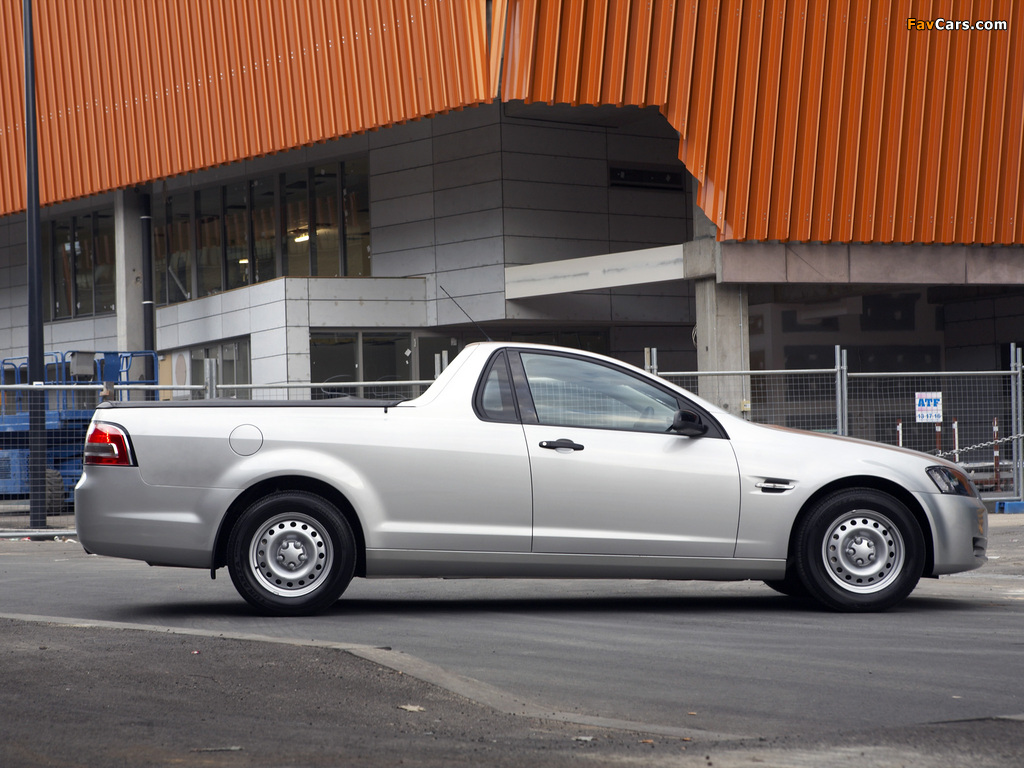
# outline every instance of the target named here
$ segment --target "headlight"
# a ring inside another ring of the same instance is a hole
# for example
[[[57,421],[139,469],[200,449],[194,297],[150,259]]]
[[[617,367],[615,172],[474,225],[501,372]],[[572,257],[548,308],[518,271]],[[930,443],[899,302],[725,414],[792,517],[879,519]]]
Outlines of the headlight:
[[[933,466],[926,469],[927,474],[935,484],[941,493],[973,497],[977,495],[973,485],[969,479],[964,473],[946,466]]]

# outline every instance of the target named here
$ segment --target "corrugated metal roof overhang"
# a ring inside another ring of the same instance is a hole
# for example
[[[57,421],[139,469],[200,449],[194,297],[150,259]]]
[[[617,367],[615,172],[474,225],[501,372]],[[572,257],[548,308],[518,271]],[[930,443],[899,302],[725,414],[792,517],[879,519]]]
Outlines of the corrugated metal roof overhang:
[[[33,0],[41,200],[44,205],[397,124],[492,100],[489,55],[486,0],[361,0],[355,3],[332,0]],[[0,144],[4,164],[0,179],[0,215],[25,209],[25,162],[22,3],[6,1],[0,4]]]
[[[248,0],[134,2],[130,0],[34,0],[42,197],[45,204],[386,126],[488,101],[497,93],[499,71],[504,101],[657,106],[680,134],[680,157],[700,182],[698,203],[718,227],[721,240],[1024,244],[1024,56],[1024,6],[1011,0],[917,3],[894,0],[494,0],[489,38],[486,0],[370,0],[340,4],[329,0]],[[20,4],[1,3],[0,120],[0,214],[24,209]],[[918,30],[914,15],[929,23],[941,18],[1007,21],[1005,31]]]
[[[551,103],[657,106],[680,134],[680,158],[699,182],[698,204],[717,225],[720,239],[835,242],[1009,244],[1024,243],[1024,175],[1021,171],[1024,130],[1024,4],[1012,0],[916,3],[900,0],[509,0],[502,98]],[[938,29],[939,18],[972,22],[1006,21],[1005,31]]]

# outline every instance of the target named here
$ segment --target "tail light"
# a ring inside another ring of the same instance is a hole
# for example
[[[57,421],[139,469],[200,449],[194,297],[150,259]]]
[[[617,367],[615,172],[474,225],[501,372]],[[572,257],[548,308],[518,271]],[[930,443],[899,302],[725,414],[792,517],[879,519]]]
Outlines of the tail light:
[[[134,466],[134,461],[127,433],[119,426],[103,422],[92,422],[86,435],[84,453],[84,464],[89,465],[122,466]]]

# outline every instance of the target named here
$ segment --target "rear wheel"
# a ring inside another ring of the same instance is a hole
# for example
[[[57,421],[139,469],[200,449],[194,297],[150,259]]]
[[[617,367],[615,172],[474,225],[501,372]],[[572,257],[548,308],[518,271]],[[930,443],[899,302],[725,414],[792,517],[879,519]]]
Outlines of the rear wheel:
[[[794,565],[796,574],[810,595],[832,609],[853,612],[878,611],[888,609],[905,599],[916,586],[922,574],[925,558],[924,538],[919,524],[907,507],[892,496],[872,489],[847,489],[824,497],[798,522],[795,537]]]
[[[245,510],[231,531],[228,544],[228,565],[233,584],[244,599],[263,613],[284,616],[312,614],[328,607],[338,600],[353,577],[356,555],[355,539],[348,523],[336,507],[320,496],[301,491],[282,491],[263,497]]]
[[[47,516],[58,516],[64,513],[66,505],[65,502],[66,491],[61,473],[56,468],[48,467],[45,471],[45,510]]]

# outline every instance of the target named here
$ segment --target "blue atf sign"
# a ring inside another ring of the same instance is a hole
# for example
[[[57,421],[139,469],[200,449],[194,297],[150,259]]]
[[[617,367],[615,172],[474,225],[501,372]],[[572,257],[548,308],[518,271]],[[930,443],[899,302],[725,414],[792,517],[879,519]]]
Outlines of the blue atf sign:
[[[915,394],[916,402],[916,423],[942,423],[942,392],[920,392]]]

